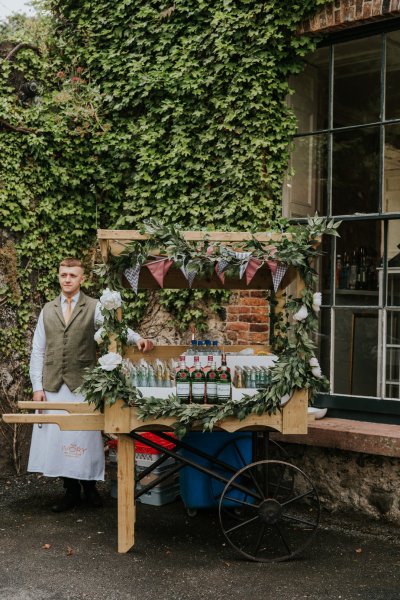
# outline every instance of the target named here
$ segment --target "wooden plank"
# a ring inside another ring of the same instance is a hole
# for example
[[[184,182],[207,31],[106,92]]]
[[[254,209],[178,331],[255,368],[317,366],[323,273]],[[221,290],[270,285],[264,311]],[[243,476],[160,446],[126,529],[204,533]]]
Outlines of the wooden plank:
[[[78,431],[80,430],[89,431],[104,430],[104,415],[99,413],[91,414],[70,415],[68,414],[58,414],[54,413],[50,414],[16,414],[4,414],[2,417],[4,422],[8,423],[29,424],[39,423],[42,424],[49,423],[58,425],[61,430],[66,431]]]
[[[118,438],[118,531],[118,552],[123,553],[127,552],[134,546],[135,503],[134,494],[134,446],[132,438],[126,435],[119,435]]]
[[[249,232],[233,232],[211,231],[182,231],[184,239],[190,241],[202,241],[207,236],[210,241],[233,242],[239,242],[251,240],[253,235]],[[128,243],[134,240],[146,240],[149,236],[145,234],[141,234],[138,230],[110,230],[98,229],[97,236],[99,240],[118,240],[119,242]],[[292,239],[292,234],[288,233],[283,234],[275,232],[256,232],[254,237],[261,242],[278,241],[284,237],[288,239]]]
[[[128,433],[131,431],[130,424],[130,412],[132,409],[125,406],[122,400],[118,400],[113,406],[105,406],[104,411],[104,431],[107,433]]]
[[[74,403],[66,402],[54,402],[22,401],[18,401],[18,407],[22,410],[62,410],[66,411],[70,413],[79,414],[85,414],[95,412],[96,410],[94,406],[85,402],[78,402]]]
[[[308,421],[308,392],[305,390],[296,390],[290,400],[284,405],[282,413],[282,427],[280,431],[283,433],[295,433],[300,434],[307,433]]]
[[[188,346],[186,345],[160,345],[154,347],[151,351],[144,353],[139,350],[136,346],[128,346],[124,348],[124,358],[127,358],[134,362],[138,361],[143,358],[147,361],[152,361],[156,359],[165,360],[172,358],[179,358],[180,355],[187,350]],[[222,345],[221,347],[224,352],[239,352],[244,349],[247,348],[253,349],[255,355],[262,353],[271,354],[270,347],[266,345]]]

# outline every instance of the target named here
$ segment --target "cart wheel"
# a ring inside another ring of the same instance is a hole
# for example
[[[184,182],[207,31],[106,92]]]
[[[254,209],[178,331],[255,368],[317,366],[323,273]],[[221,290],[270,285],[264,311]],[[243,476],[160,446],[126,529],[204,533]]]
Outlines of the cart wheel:
[[[244,442],[252,443],[248,436],[242,435],[226,442],[213,457],[231,465],[233,470],[236,471],[248,465],[253,459],[247,460],[246,453],[241,446]],[[267,450],[269,460],[278,460],[288,462],[290,458],[288,452],[277,442],[269,438]],[[215,478],[210,477],[211,494],[217,505],[225,486],[225,484]],[[213,471],[229,479],[233,472],[229,472],[218,465],[213,465]],[[238,517],[242,512],[240,507],[236,507],[235,513]]]
[[[303,551],[313,538],[319,522],[320,506],[317,491],[308,476],[297,467],[287,462],[266,460],[253,463],[239,470],[226,485],[221,496],[219,506],[219,518],[223,533],[229,543],[242,555],[248,559],[261,562],[282,561],[293,557]],[[234,507],[239,507],[241,511],[240,521],[234,511]]]
[[[186,508],[186,512],[189,517],[192,518],[196,517],[198,513],[197,509],[191,508]]]

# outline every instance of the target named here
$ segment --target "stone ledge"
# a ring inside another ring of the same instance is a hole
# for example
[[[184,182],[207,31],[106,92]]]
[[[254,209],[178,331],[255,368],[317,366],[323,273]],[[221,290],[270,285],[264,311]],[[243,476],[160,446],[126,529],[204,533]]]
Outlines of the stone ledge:
[[[307,435],[285,435],[274,433],[271,437],[277,441],[338,449],[362,453],[392,457],[400,457],[400,426],[387,424],[366,422],[328,417],[315,421],[309,422]]]

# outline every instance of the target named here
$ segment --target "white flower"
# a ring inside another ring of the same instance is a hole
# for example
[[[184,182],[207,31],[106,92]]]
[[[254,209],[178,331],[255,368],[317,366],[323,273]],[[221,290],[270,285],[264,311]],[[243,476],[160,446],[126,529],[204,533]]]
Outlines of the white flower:
[[[321,292],[317,292],[313,294],[313,301],[312,305],[313,311],[317,313],[318,312],[320,311],[320,307],[322,303],[322,296]]]
[[[120,293],[116,291],[112,291],[107,287],[103,292],[102,296],[100,298],[100,302],[103,307],[108,310],[116,309],[122,306],[122,302]]]
[[[105,330],[104,327],[100,327],[95,333],[94,336],[94,340],[95,340],[97,344],[101,344],[103,341],[103,340],[102,336]]]
[[[313,366],[311,370],[313,375],[317,378],[322,378],[322,372],[320,366]]]
[[[110,352],[100,357],[98,361],[102,369],[107,371],[111,371],[113,370],[122,363],[122,357],[119,353]]]
[[[308,315],[308,311],[305,305],[301,305],[303,306],[293,315],[293,319],[296,321],[303,321]]]
[[[315,357],[311,357],[309,361],[309,365],[312,367],[320,367],[318,359]]]

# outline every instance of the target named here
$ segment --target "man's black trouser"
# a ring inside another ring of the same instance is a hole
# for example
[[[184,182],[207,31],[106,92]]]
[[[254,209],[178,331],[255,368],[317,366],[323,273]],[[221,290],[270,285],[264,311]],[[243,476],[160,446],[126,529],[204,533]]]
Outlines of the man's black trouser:
[[[80,496],[81,488],[81,484],[85,493],[94,489],[96,485],[96,481],[94,480],[86,481],[88,480],[80,480],[72,478],[63,477],[63,486],[66,490],[67,493],[73,496]]]

